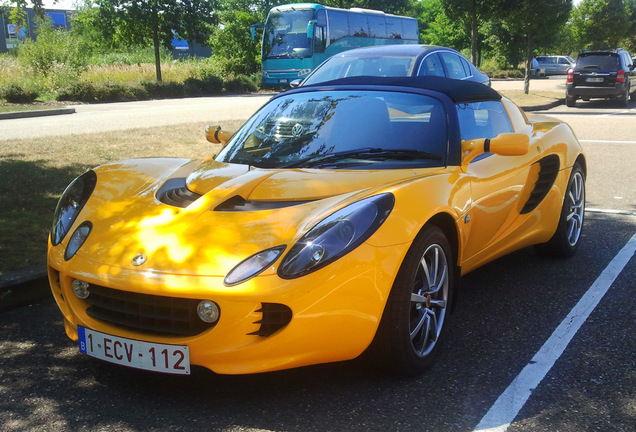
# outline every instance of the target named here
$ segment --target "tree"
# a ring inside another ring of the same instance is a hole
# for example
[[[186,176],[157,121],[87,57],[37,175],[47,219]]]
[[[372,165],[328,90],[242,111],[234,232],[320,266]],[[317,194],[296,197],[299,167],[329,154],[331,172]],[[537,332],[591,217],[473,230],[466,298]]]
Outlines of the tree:
[[[537,40],[544,40],[551,37],[554,38],[558,33],[569,17],[572,6],[572,0],[508,0],[506,5],[504,19],[508,29],[514,29],[524,37],[526,44],[524,93],[529,93],[529,82],[531,66],[531,62],[535,46]]]
[[[420,35],[420,42],[424,43],[451,47],[459,50],[470,45],[470,39],[465,33],[457,22],[452,21],[446,14],[441,0],[424,0],[420,1],[414,1],[411,7],[414,13],[414,16],[418,19]]]
[[[623,40],[629,37],[630,27],[634,25],[631,21],[629,6],[622,0],[584,0],[572,11],[572,23],[574,27],[575,36],[583,47],[590,49],[608,49],[617,48]],[[629,3],[633,6],[634,2]]]
[[[112,28],[113,36],[129,44],[150,44],[154,47],[156,74],[157,81],[162,82],[160,50],[161,46],[169,47],[173,38],[177,35],[185,40],[205,43],[209,36],[210,26],[215,20],[214,12],[216,5],[215,0],[169,0],[165,1],[153,0],[97,0],[101,19]]]
[[[441,0],[446,14],[451,20],[459,22],[465,30],[470,36],[471,58],[472,63],[478,66],[478,54],[479,32],[480,27],[488,20],[497,14],[498,6],[499,2],[491,0]]]

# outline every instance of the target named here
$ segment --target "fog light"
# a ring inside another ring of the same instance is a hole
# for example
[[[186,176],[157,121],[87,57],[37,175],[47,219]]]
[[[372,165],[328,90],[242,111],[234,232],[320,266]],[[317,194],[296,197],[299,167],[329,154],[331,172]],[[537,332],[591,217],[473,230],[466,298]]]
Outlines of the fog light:
[[[203,300],[198,304],[197,308],[197,312],[200,319],[204,322],[208,323],[212,323],[216,322],[219,318],[220,312],[219,308],[217,304],[211,301],[207,300]]]
[[[73,291],[77,298],[82,299],[82,300],[88,298],[90,294],[89,288],[89,284],[87,282],[79,280],[74,280],[72,284]]]

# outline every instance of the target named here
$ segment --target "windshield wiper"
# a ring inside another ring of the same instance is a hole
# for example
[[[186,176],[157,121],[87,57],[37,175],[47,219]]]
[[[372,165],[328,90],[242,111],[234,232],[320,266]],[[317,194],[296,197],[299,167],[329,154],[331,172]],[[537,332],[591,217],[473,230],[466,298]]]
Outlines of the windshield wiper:
[[[443,160],[442,156],[432,153],[415,150],[383,149],[381,148],[362,148],[358,149],[324,154],[310,157],[282,166],[282,168],[313,167],[348,159],[354,157],[360,159],[370,160],[385,159],[403,160],[424,159],[430,159],[439,161]]]

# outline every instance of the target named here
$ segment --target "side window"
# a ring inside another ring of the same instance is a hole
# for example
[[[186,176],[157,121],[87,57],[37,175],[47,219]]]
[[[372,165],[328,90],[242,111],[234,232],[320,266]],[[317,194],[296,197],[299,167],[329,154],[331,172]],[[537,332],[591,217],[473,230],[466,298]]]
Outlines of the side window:
[[[559,64],[564,65],[569,65],[569,62],[564,58],[559,58]]]
[[[500,101],[486,101],[457,104],[457,110],[460,127],[461,140],[467,140],[485,138],[493,138],[502,133],[512,133],[513,129],[507,113]]]
[[[414,19],[403,19],[402,17],[403,39],[412,40],[418,41],[419,37],[418,28],[418,22]]]
[[[444,64],[448,78],[457,79],[461,79],[466,78],[466,74],[463,67],[460,57],[452,53],[446,52],[441,52],[439,54]]]
[[[443,67],[440,59],[437,53],[433,53],[424,58],[420,66],[418,73],[419,76],[439,76],[444,77],[444,72]]]
[[[359,13],[349,13],[349,26],[350,36],[357,37],[369,37],[369,27],[368,25],[367,16]]]
[[[465,72],[467,77],[469,77],[473,75],[473,73],[469,64],[465,59],[461,58],[462,64],[464,67]]]
[[[387,36],[385,17],[383,16],[375,16],[373,15],[368,17],[369,27],[370,33],[370,37],[379,38],[386,38]]]
[[[348,36],[349,32],[348,25],[347,14],[344,12],[330,10],[328,13],[329,25],[329,34],[330,44]]]
[[[387,36],[392,39],[402,39],[402,23],[400,18],[394,17],[386,17],[386,22]]]
[[[326,35],[327,21],[326,14],[325,10],[319,10],[317,13],[317,23],[315,27],[314,44],[314,51],[317,53],[321,53],[325,52],[327,39]]]

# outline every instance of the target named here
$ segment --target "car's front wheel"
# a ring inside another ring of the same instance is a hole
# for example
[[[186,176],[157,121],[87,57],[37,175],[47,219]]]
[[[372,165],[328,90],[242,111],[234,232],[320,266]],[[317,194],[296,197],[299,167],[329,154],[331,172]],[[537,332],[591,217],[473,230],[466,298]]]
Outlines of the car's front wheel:
[[[559,221],[556,232],[548,242],[537,246],[537,250],[541,253],[546,255],[562,257],[569,257],[573,255],[578,247],[583,226],[585,207],[585,174],[582,167],[579,163],[575,163],[569,180],[562,207]]]
[[[442,230],[434,225],[425,228],[415,240],[400,269],[391,292],[377,333],[372,352],[376,359],[392,372],[404,375],[416,375],[425,371],[432,363],[439,350],[449,317],[450,310],[457,273],[452,249]]]

